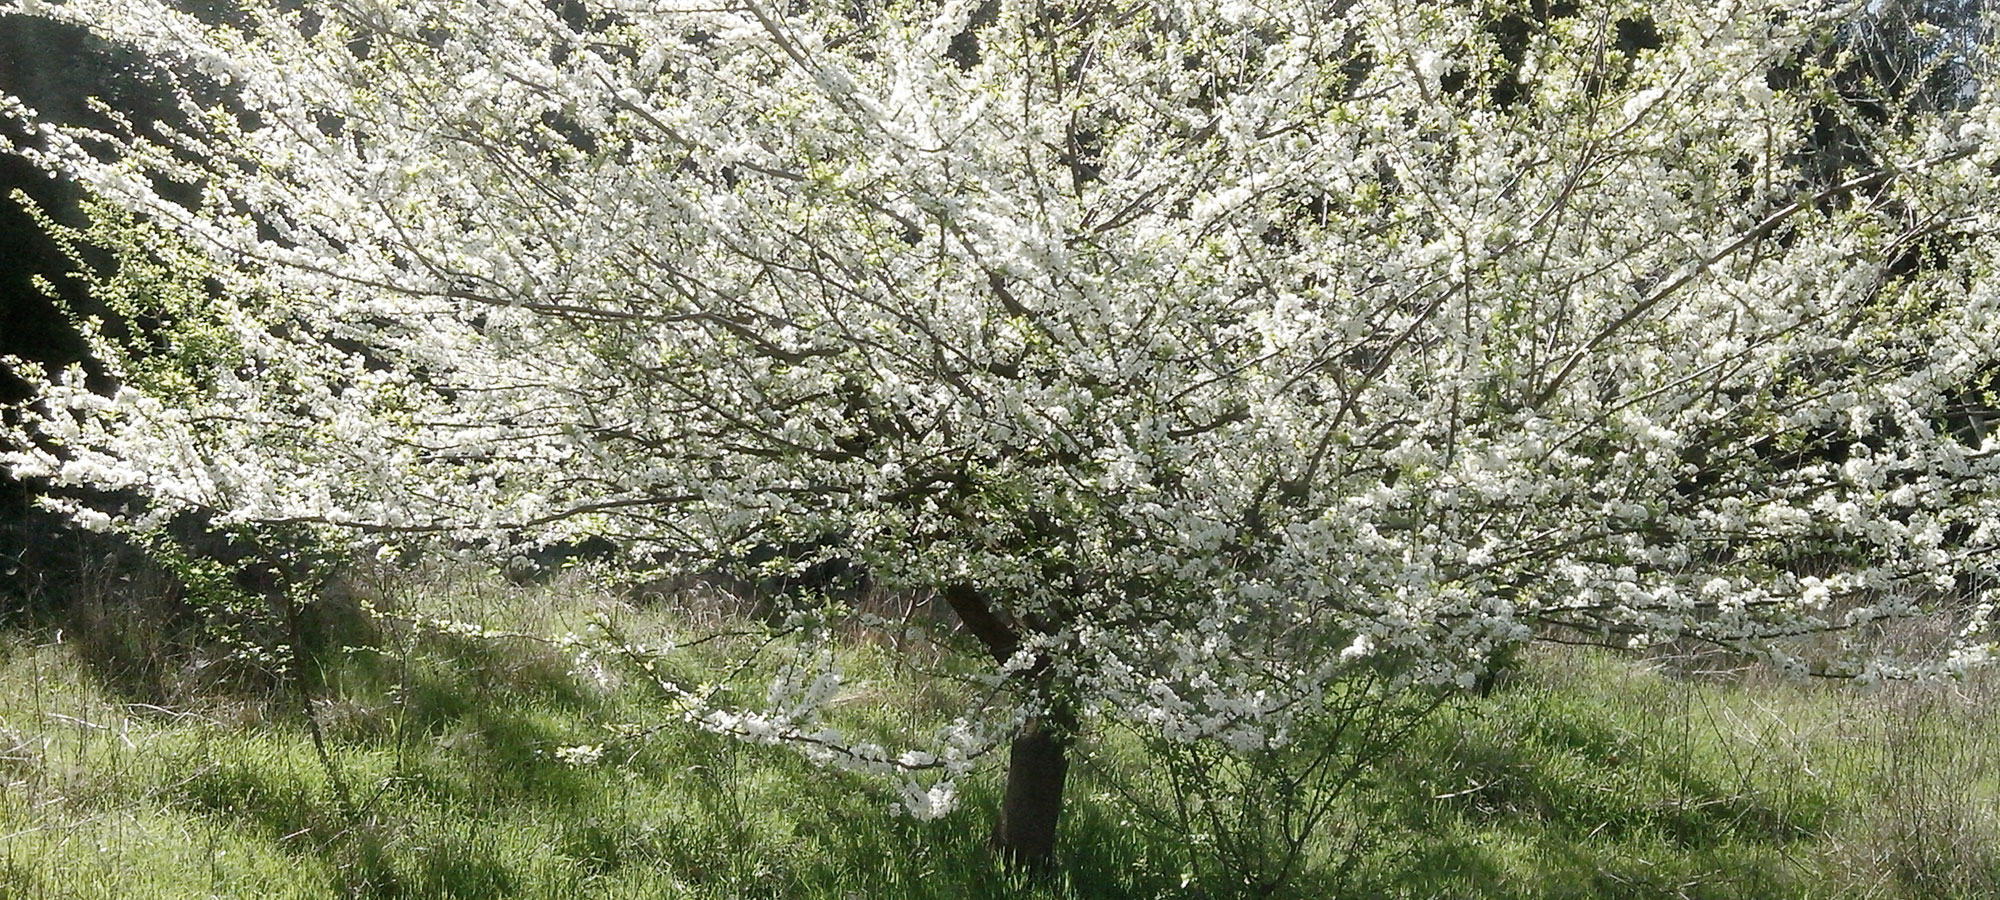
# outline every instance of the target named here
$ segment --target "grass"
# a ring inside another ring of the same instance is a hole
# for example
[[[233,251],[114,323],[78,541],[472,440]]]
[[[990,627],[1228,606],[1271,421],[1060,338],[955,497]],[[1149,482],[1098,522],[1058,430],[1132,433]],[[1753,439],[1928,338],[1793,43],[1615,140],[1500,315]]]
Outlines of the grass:
[[[1897,685],[1872,691],[1771,680],[1753,674],[1722,681],[1680,681],[1629,659],[1568,652],[1538,655],[1521,681],[1488,701],[1451,709],[1430,721],[1418,750],[1384,771],[1379,802],[1417,853],[1409,863],[1373,861],[1374,884],[1387,896],[1528,898],[1673,897],[1987,897],[2000,895],[2000,826],[1994,732],[2000,716],[1989,687]]]
[[[675,725],[646,681],[623,668],[526,638],[475,638],[389,622],[360,647],[328,647],[318,656],[324,688],[314,705],[324,756],[295,701],[265,682],[209,678],[210,655],[148,656],[155,677],[136,683],[89,635],[43,623],[0,632],[0,898],[292,897],[891,898],[1236,896],[1254,876],[1224,859],[1270,849],[1242,839],[1307,797],[1261,793],[1257,761],[1181,759],[1129,732],[1100,728],[1080,750],[1064,824],[1062,874],[1037,878],[1003,871],[983,848],[998,777],[989,770],[964,787],[968,808],[932,823],[897,815],[889,785],[813,766],[788,749],[740,743]],[[1657,662],[1568,650],[1530,653],[1520,674],[1490,696],[1446,705],[1415,724],[1349,791],[1325,798],[1328,814],[1278,895],[1431,898],[1968,898],[2000,895],[2000,707],[1993,682],[1853,690],[1745,674],[1727,678],[1677,677]],[[573,579],[524,588],[496,580],[402,578],[360,588],[388,605],[520,633],[561,635],[608,615],[633,635],[674,628],[699,611],[623,604]],[[857,633],[842,662],[854,675],[845,713],[864,726],[888,729],[931,721],[954,708],[953,683],[919,676],[879,640]],[[1161,771],[1212,775],[1205,829],[1162,815]],[[733,652],[720,644],[679,664],[693,672],[720,668]],[[573,765],[557,752],[581,744],[604,748],[598,762]]]

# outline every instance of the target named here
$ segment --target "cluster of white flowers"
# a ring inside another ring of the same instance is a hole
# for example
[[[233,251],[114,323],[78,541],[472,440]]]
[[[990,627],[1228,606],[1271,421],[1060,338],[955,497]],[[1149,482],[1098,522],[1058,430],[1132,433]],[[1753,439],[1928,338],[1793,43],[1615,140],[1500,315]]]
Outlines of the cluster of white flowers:
[[[1262,746],[1357,670],[1397,669],[1404,683],[1463,684],[1500,651],[1543,628],[1623,642],[1694,636],[1740,645],[1885,616],[1983,573],[2000,531],[2000,457],[1962,410],[1991,383],[2000,339],[1995,103],[1935,113],[1940,122],[1872,135],[1879,170],[1823,185],[1806,174],[1819,75],[1782,88],[1770,76],[1852,10],[1820,0],[1615,4],[1536,35],[1512,72],[1471,4],[1150,2],[1043,30],[1044,4],[943,2],[932,17],[899,17],[872,4],[581,2],[568,17],[532,0],[434,0],[336,5],[302,18],[280,3],[245,0],[241,20],[207,25],[163,0],[16,1],[0,10],[70,20],[170,61],[190,87],[169,141],[42,126],[4,144],[173,234],[221,289],[208,323],[232,345],[174,397],[93,394],[81,376],[10,362],[42,391],[8,418],[15,474],[151,498],[150,514],[67,503],[85,525],[136,528],[189,509],[226,523],[287,522],[495,549],[611,534],[636,556],[702,568],[769,539],[820,542],[895,590],[970,589],[1013,636],[994,672],[1010,685],[1067,684],[1084,712],[1146,721],[1169,735]],[[816,717],[844,688],[828,666],[782,667],[763,708],[721,708],[691,692],[689,721],[882,773],[962,767],[1048,701],[1038,688],[984,707],[917,757],[852,744]],[[1661,47],[1608,55],[1600,25],[1648,15]],[[910,810],[934,815],[954,802],[948,777],[905,789]],[[1940,666],[1987,658],[1982,624]],[[1479,85],[1502,76],[1521,86],[1510,106]],[[0,120],[33,121],[31,110],[0,97]],[[199,183],[197,203],[156,187]],[[134,366],[103,344],[113,375]]]
[[[555,758],[566,765],[580,768],[594,765],[601,761],[605,751],[603,745],[577,745],[558,748],[555,752]]]

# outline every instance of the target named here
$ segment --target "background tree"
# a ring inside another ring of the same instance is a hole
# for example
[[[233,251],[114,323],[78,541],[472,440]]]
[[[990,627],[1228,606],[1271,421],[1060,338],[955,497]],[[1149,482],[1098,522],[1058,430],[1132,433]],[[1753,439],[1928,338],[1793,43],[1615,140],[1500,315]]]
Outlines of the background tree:
[[[1019,859],[1048,860],[1074,733],[1103,717],[1237,749],[1282,745],[1348,684],[1386,684],[1389,694],[1470,687],[1498,654],[1533,636],[1636,644],[1684,637],[1749,650],[1819,674],[1876,677],[1983,661],[1988,605],[1965,591],[1995,545],[1995,446],[1950,418],[2000,341],[1993,273],[1994,108],[1985,95],[1906,111],[1898,128],[1859,129],[1869,166],[1813,171],[1814,116],[1843,75],[1809,59],[1848,28],[1853,8],[1810,2],[1593,4],[1505,44],[1484,7],[1390,2],[713,4],[504,0],[247,4],[238,24],[208,24],[151,2],[16,0],[7,10],[66,19],[175,63],[189,126],[141,133],[47,127],[10,99],[18,136],[6,144],[172,236],[131,250],[213,283],[213,304],[178,304],[166,323],[203,336],[168,377],[106,339],[97,348],[128,387],[102,396],[73,371],[48,373],[21,421],[16,473],[150,497],[143,509],[51,501],[95,526],[144,529],[191,510],[226,526],[304,528],[359,546],[422,541],[497,551],[603,535],[648,563],[699,571],[763,546],[798,546],[949,606],[988,688],[954,725],[897,752],[855,739],[826,718],[839,676],[809,650],[785,657],[761,706],[669,682],[692,723],[907,778],[909,808],[929,816],[952,805],[952,779],[997,746],[1011,747],[996,841]],[[1963,639],[1929,660],[1885,659],[1858,644],[1795,659],[1787,637],[1841,633],[1940,604],[1958,615]],[[1899,252],[1942,226],[1959,235],[1923,266],[1896,267]],[[772,625],[809,636],[822,611],[804,602]]]
[[[72,217],[81,191],[70,181],[49,178],[49,172],[10,154],[0,160],[0,220],[0,355],[17,356],[56,366],[78,361],[85,351],[65,309],[45,295],[35,278],[58,278],[71,267],[60,249],[13,199],[18,190],[42,208]],[[162,105],[147,95],[144,60],[116,51],[81,28],[39,20],[12,18],[0,30],[0,89],[25,98],[51,120],[102,126],[86,106],[92,97],[126,110],[153,109],[142,119],[156,118]],[[59,586],[76,583],[76,541],[66,539],[63,519],[32,510],[32,490],[0,472],[0,611],[10,614],[63,592]],[[28,396],[28,387],[0,365],[0,398],[17,403]],[[72,290],[69,299],[75,307],[87,309],[88,299],[81,290]],[[102,552],[102,540],[92,549]]]

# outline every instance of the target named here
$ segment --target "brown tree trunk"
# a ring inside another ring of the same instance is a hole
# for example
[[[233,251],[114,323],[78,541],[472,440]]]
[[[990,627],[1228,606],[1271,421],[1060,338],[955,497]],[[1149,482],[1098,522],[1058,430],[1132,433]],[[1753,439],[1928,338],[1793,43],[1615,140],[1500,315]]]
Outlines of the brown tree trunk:
[[[1073,739],[1074,717],[1062,711],[1032,720],[1012,742],[1005,791],[991,841],[1011,865],[1044,871],[1055,867],[1055,843],[1068,766],[1067,751]]]
[[[1077,725],[1073,710],[1058,701],[1050,711],[1029,721],[1011,743],[1007,781],[991,840],[1010,865],[1044,871],[1055,867],[1054,849],[1068,767],[1067,753]],[[949,585],[943,596],[969,630],[986,648],[996,662],[1006,663],[1020,646],[1021,636],[1016,624],[999,616],[972,585]],[[1046,663],[1038,660],[1029,670],[1015,675],[1037,685],[1033,692],[1047,700]]]

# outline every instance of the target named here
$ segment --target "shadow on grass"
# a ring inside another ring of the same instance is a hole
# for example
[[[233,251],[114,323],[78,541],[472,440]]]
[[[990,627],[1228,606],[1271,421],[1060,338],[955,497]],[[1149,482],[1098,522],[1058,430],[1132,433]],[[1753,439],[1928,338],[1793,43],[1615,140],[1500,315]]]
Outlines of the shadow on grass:
[[[1457,707],[1429,724],[1412,747],[1383,768],[1375,799],[1390,832],[1407,837],[1402,854],[1374,858],[1370,867],[1375,889],[1398,895],[1515,898],[1725,898],[1798,896],[1805,880],[1794,858],[1822,838],[1839,806],[1838,787],[1767,761],[1738,760],[1730,747],[1700,742],[1666,726],[1688,714],[1642,679],[1622,695],[1615,687],[1520,685],[1485,702]]]

